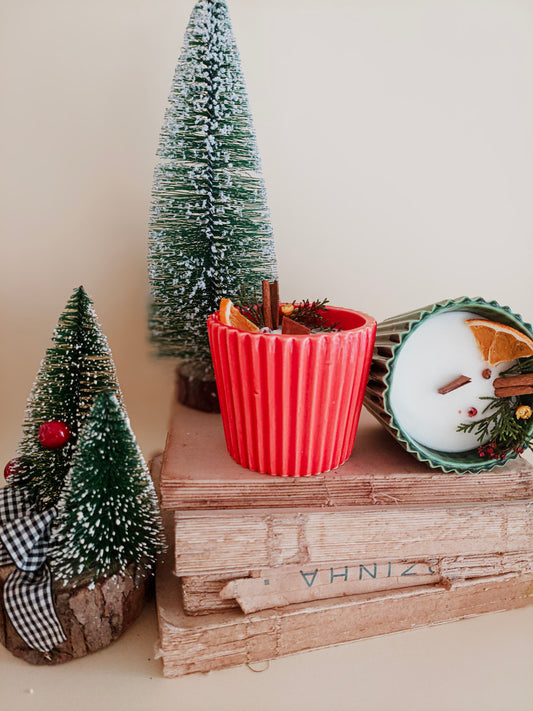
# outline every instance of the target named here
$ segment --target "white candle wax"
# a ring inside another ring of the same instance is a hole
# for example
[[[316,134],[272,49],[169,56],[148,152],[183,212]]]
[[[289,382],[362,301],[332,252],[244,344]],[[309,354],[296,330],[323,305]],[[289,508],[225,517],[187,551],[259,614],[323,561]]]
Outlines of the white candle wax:
[[[456,432],[459,424],[478,420],[485,416],[482,412],[488,402],[479,398],[494,395],[493,381],[500,371],[509,368],[512,362],[502,363],[497,366],[490,366],[482,357],[470,328],[464,322],[480,316],[463,310],[428,316],[405,341],[395,359],[390,392],[390,405],[397,421],[404,433],[423,446],[449,453],[466,451],[476,448],[479,443],[474,433]],[[471,378],[470,382],[446,394],[442,394],[437,391],[462,375]],[[487,367],[492,372],[489,379],[484,378],[482,374]]]

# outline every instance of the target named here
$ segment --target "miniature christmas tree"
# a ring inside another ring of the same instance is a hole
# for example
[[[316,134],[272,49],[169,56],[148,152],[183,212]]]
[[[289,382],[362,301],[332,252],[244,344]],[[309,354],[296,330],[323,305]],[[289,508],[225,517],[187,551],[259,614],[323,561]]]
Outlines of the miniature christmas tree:
[[[150,319],[151,337],[160,355],[177,357],[181,360],[180,371],[195,379],[212,381],[212,366],[206,327],[207,316],[218,308],[221,298],[243,289],[251,295],[260,293],[262,280],[275,278],[276,267],[272,233],[260,163],[241,65],[226,4],[223,0],[198,0],[186,31],[183,50],[176,69],[158,150],[161,161],[155,169],[150,229],[149,268],[152,301]]]
[[[36,379],[28,402],[23,428],[23,436],[18,449],[19,456],[14,477],[15,484],[25,488],[32,503],[42,510],[54,505],[58,499],[76,447],[78,432],[98,393],[111,389],[121,398],[120,391],[110,350],[106,339],[99,326],[91,300],[83,288],[79,287],[70,298],[53,334],[53,346],[47,350]]]
[[[96,401],[81,430],[76,451],[63,493],[58,504],[58,514],[52,531],[53,545],[51,553],[51,564],[55,580],[65,583],[91,580],[124,572],[130,564],[140,565],[145,570],[150,569],[163,548],[162,526],[155,491],[145,463],[130,427],[128,419],[115,396],[110,393],[101,393]]]

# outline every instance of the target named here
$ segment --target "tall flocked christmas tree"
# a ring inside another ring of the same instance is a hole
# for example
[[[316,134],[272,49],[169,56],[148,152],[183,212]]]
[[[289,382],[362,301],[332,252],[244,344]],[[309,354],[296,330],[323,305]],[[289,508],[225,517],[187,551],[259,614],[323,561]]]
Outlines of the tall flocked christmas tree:
[[[59,320],[52,338],[53,344],[46,352],[29,398],[23,428],[23,436],[18,448],[16,483],[23,486],[29,495],[30,502],[40,509],[55,505],[58,499],[75,450],[79,430],[97,395],[104,390],[113,390],[121,401],[121,396],[111,352],[97,319],[92,302],[83,287],[79,287],[69,300]]]
[[[149,272],[151,287],[150,332],[159,354],[181,359],[180,369],[190,377],[210,381],[213,377],[206,325],[207,316],[217,309],[221,298],[234,296],[241,289],[250,294],[259,294],[262,280],[276,277],[275,253],[263,178],[240,60],[226,4],[223,0],[199,0],[194,8],[186,31],[183,48],[175,73],[158,150],[161,161],[155,169],[149,243]]]
[[[66,583],[91,580],[124,572],[130,564],[139,565],[145,570],[152,568],[157,556],[163,549],[162,527],[154,488],[145,463],[122,407],[111,393],[101,393],[96,401],[81,430],[76,451],[63,493],[58,503],[58,514],[52,531],[53,541],[51,564],[55,580]]]

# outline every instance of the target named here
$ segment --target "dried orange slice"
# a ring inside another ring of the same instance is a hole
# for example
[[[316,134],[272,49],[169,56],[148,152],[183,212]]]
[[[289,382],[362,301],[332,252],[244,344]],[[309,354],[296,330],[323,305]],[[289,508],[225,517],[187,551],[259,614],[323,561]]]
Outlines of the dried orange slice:
[[[483,359],[491,365],[496,365],[502,362],[508,361],[533,355],[533,340],[519,331],[503,324],[482,319],[470,319],[465,321],[471,330],[475,338]]]
[[[251,321],[242,314],[233,304],[229,298],[223,298],[220,303],[219,310],[219,316],[221,323],[237,328],[243,331],[254,332],[258,332],[259,328]]]

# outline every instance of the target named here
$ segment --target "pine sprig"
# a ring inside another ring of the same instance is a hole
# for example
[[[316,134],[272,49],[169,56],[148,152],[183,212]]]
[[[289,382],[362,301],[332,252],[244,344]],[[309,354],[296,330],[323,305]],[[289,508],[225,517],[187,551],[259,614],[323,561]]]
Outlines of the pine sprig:
[[[294,308],[290,316],[292,320],[315,331],[328,332],[340,330],[340,323],[331,323],[326,317],[328,299],[310,301],[307,299],[302,302],[293,301],[291,304]],[[243,288],[240,288],[237,293],[234,299],[234,304],[238,307],[242,314],[260,328],[265,327],[261,297],[257,294],[251,297],[247,294]]]
[[[522,374],[526,374],[533,373],[533,357],[527,357],[525,358],[517,359],[514,365],[504,371],[500,372],[500,377],[504,377],[508,375]]]
[[[306,326],[312,330],[329,331],[335,331],[340,329],[340,324],[336,323],[332,324],[324,315],[327,310],[328,299],[318,300],[311,302],[307,300],[299,303],[293,302],[294,310],[289,317],[299,323]]]
[[[481,397],[480,399],[489,401],[487,405],[482,412],[488,414],[480,420],[474,422],[460,424],[457,429],[458,432],[470,433],[474,432],[477,440],[481,445],[488,441],[502,453],[516,447],[524,449],[529,446],[531,438],[527,433],[528,425],[527,421],[516,419],[515,411],[518,404],[514,398]]]
[[[241,285],[238,290],[234,299],[234,303],[245,317],[247,318],[261,329],[265,327],[264,317],[262,307],[262,303],[261,298],[258,293],[251,294],[246,292],[246,289]]]
[[[530,427],[529,419],[519,419],[516,414],[518,407],[523,404],[519,397],[480,397],[481,400],[489,401],[481,414],[488,413],[482,419],[468,423],[462,423],[457,428],[457,432],[474,433],[479,444],[478,451],[481,456],[487,456],[498,459],[504,458],[507,453],[512,450],[521,453],[526,449],[533,448],[533,433],[529,433]],[[515,364],[499,374],[499,378],[509,375],[533,373],[533,357],[517,359]]]

